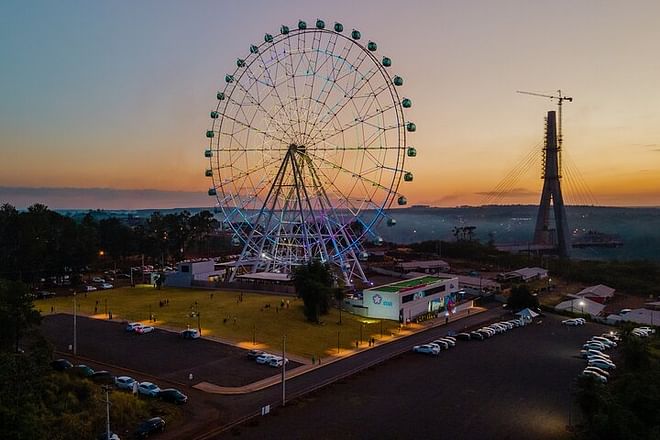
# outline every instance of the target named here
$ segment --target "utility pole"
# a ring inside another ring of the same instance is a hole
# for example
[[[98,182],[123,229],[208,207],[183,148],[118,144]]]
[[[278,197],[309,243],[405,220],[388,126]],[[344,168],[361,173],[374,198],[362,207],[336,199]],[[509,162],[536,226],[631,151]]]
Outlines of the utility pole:
[[[285,355],[286,343],[286,335],[283,336],[282,357],[282,406],[285,406],[286,402],[286,387],[285,383],[286,379],[286,359]]]

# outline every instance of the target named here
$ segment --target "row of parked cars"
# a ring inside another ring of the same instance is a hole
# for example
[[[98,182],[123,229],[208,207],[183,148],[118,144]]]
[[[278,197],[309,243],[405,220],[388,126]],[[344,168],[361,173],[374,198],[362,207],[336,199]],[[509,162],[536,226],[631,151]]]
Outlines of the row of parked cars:
[[[631,332],[632,335],[643,338],[651,336],[651,335],[656,333],[656,330],[650,327],[649,327],[643,326],[645,327],[638,327],[634,328]]]
[[[51,367],[57,371],[64,371],[71,374],[75,374],[93,381],[93,382],[105,385],[114,385],[117,389],[122,390],[130,391],[142,396],[157,398],[161,400],[179,405],[187,403],[188,397],[177,389],[173,388],[162,389],[154,383],[146,381],[140,382],[128,376],[115,376],[106,370],[94,371],[91,367],[84,365],[74,365],[66,359],[57,359],[51,362]],[[136,438],[146,438],[155,433],[165,430],[165,421],[160,417],[155,417],[144,421],[139,425],[135,433]],[[110,438],[114,440],[120,440],[119,436],[115,433],[110,433]],[[102,433],[99,438],[107,439],[107,433]]]
[[[272,354],[267,353],[259,350],[249,350],[247,354],[248,358],[255,360],[259,364],[266,365],[277,368],[277,367],[281,367],[285,364],[288,364],[289,360],[280,356]]]
[[[130,333],[130,332],[138,334],[142,334],[149,333],[155,330],[154,326],[144,325],[139,322],[130,322],[126,324],[125,331]]]
[[[413,352],[432,355],[437,356],[441,350],[447,350],[451,348],[456,346],[457,341],[455,337],[451,336],[446,336],[441,338],[440,338],[426,344],[414,346],[413,348]]]
[[[456,335],[456,338],[463,340],[474,340],[483,341],[495,335],[505,333],[515,328],[524,326],[526,322],[524,318],[516,318],[516,319],[501,321],[494,323],[469,332],[463,332]]]
[[[580,375],[585,376],[592,377],[602,383],[607,383],[610,376],[610,371],[616,369],[616,365],[605,351],[617,347],[620,338],[617,332],[609,332],[598,336],[594,336],[583,345],[580,352],[581,356],[587,360],[587,366]]]

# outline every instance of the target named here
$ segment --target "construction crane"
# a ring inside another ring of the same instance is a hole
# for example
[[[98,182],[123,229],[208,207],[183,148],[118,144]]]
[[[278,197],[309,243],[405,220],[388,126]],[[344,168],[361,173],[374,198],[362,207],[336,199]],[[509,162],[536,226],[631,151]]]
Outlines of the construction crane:
[[[559,149],[561,149],[563,136],[562,135],[562,105],[564,101],[572,102],[573,98],[571,97],[563,96],[561,90],[557,90],[557,95],[550,95],[532,92],[524,91],[516,91],[517,93],[548,98],[552,99],[556,99],[558,103],[558,137],[557,142]]]

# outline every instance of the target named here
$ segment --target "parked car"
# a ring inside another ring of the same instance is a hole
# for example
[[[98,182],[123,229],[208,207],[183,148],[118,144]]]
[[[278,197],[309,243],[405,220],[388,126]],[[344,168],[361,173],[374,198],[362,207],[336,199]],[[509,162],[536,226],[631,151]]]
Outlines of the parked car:
[[[464,340],[470,340],[471,338],[471,337],[470,333],[458,333],[456,336],[457,339]]]
[[[101,384],[111,385],[115,383],[115,378],[110,372],[103,370],[99,371],[95,371],[90,377],[93,382]]]
[[[73,367],[73,364],[69,361],[65,359],[57,359],[53,361],[50,364],[53,369],[57,371],[63,371]]]
[[[609,372],[595,366],[588,366],[585,368],[585,372],[587,370],[594,371],[608,378],[609,378],[610,373]]]
[[[276,358],[278,356],[266,353],[263,353],[263,354],[255,358],[256,362],[259,364],[267,364],[272,358]]]
[[[456,344],[456,340],[453,338],[450,339],[449,337],[445,337],[438,339],[448,344],[450,348],[455,346]]]
[[[277,356],[279,357],[272,358],[268,363],[269,366],[278,368],[283,366],[284,363],[288,363],[289,361],[290,360]]]
[[[426,354],[437,355],[439,354],[440,350],[437,346],[433,346],[428,344],[423,344],[425,345],[418,345],[413,347],[413,352]]]
[[[606,377],[594,371],[585,369],[581,374],[583,376],[588,377],[592,377],[602,383],[607,383],[607,380],[608,381]]]
[[[139,394],[148,396],[153,397],[157,396],[157,395],[160,390],[160,388],[156,385],[150,382],[142,382],[138,384],[138,392]]]
[[[83,292],[88,292],[95,291],[98,289],[94,286],[89,285],[85,285],[81,287]]]
[[[606,361],[602,359],[593,359],[588,361],[588,365],[591,366],[595,366],[599,368],[607,370],[611,369],[615,369],[616,367],[614,363]]]
[[[181,336],[185,339],[196,339],[200,338],[200,334],[198,330],[196,329],[188,329],[181,332]]]
[[[115,384],[119,389],[128,390],[132,390],[135,382],[136,382],[134,379],[128,376],[120,376],[115,378]]]
[[[125,331],[130,332],[134,332],[136,329],[137,328],[142,326],[142,324],[138,322],[131,322],[133,323],[128,323],[125,328]]]
[[[262,352],[264,351],[254,349],[253,350],[249,350],[247,353],[247,357],[250,359],[255,359],[260,356],[266,353]]]
[[[448,343],[439,339],[437,340],[435,340],[429,343],[429,345],[437,345],[440,349],[444,350],[448,350],[450,348]]]
[[[635,328],[646,332],[650,334],[655,334],[656,332],[657,331],[653,328],[645,326]]]
[[[476,340],[483,341],[485,338],[484,334],[481,333],[477,331],[472,331],[469,335],[471,340]]]
[[[560,322],[564,325],[571,326],[577,326],[582,325],[577,320],[573,319],[565,319],[567,320],[563,320]]]
[[[135,433],[135,436],[140,439],[149,437],[152,434],[159,432],[163,432],[165,429],[165,421],[160,417],[155,417],[148,420],[142,422],[138,427]]]
[[[165,401],[177,404],[183,404],[187,402],[188,398],[187,396],[178,390],[173,388],[164,389],[159,391],[157,395],[158,398]]]
[[[94,374],[94,370],[86,365],[80,364],[81,365],[76,365],[69,369],[67,371],[71,373],[72,374],[84,377],[89,377],[93,375]]]
[[[149,333],[155,330],[156,329],[152,326],[138,326],[140,327],[136,327],[134,331],[138,334],[144,334]]]
[[[454,342],[455,344],[457,341],[456,337],[448,335],[446,336],[440,339],[442,339],[449,340]]]
[[[112,284],[105,282],[106,283],[101,283],[99,286],[100,289],[112,289],[114,286]]]
[[[92,280],[92,282],[97,283],[105,283],[105,279],[104,279],[100,277],[93,277]]]
[[[617,347],[617,343],[604,337],[598,336],[593,336],[589,342],[593,341],[598,342],[610,348],[612,348]]]

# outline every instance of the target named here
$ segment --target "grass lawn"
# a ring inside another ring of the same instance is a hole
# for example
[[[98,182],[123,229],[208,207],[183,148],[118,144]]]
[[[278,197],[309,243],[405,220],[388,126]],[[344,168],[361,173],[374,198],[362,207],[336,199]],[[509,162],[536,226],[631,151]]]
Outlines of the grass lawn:
[[[191,316],[196,301],[199,307],[202,334],[226,339],[247,348],[255,347],[252,341],[256,335],[256,346],[261,349],[281,350],[283,334],[287,336],[287,351],[306,357],[333,356],[337,355],[338,338],[343,355],[346,349],[355,348],[355,341],[359,340],[362,326],[363,347],[370,336],[380,340],[381,321],[362,317],[342,312],[342,325],[339,325],[339,311],[333,308],[328,315],[322,317],[323,324],[318,325],[307,322],[304,318],[302,300],[293,297],[266,294],[244,293],[242,302],[238,302],[238,293],[231,292],[176,288],[165,288],[158,290],[149,285],[139,285],[135,288],[127,287],[76,295],[79,314],[105,319],[106,306],[116,320],[140,321],[148,324],[150,313],[154,315],[156,328],[160,325],[184,330],[189,326],[197,328],[197,318]],[[52,313],[73,313],[73,297],[57,297],[50,299],[35,301],[35,307],[44,315]],[[382,327],[384,338],[399,331],[399,322],[383,320]],[[289,307],[276,311],[282,300],[291,302]],[[169,304],[161,307],[158,302],[168,300]]]

